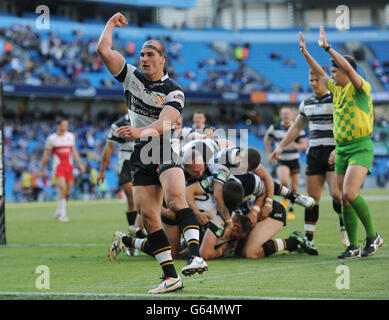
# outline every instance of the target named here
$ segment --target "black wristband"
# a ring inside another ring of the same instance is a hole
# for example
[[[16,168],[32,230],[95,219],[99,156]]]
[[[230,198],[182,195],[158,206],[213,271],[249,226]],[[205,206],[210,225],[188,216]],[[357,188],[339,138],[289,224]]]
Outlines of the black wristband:
[[[326,52],[328,52],[330,48],[332,48],[331,44],[330,46],[329,44],[325,49]]]

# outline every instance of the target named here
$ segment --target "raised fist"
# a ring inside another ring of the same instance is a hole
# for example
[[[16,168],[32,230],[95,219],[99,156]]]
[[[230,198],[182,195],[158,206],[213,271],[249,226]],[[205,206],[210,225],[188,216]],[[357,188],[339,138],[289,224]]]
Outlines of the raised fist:
[[[123,27],[127,25],[129,23],[126,20],[125,16],[119,12],[118,12],[109,19],[109,22],[114,24],[115,27]]]

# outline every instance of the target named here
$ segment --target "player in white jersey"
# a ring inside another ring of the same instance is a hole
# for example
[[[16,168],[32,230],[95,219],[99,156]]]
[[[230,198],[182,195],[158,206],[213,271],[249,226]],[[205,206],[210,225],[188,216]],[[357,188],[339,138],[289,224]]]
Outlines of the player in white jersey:
[[[312,249],[312,254],[318,254],[314,241],[314,233],[316,229],[316,224],[319,218],[319,204],[324,185],[326,181],[333,201],[333,209],[338,214],[341,237],[341,241],[347,248],[349,245],[349,241],[342,217],[341,206],[341,195],[338,187],[334,170],[334,164],[329,163],[330,154],[335,148],[335,143],[333,135],[333,111],[332,96],[325,85],[319,81],[318,76],[309,69],[309,81],[314,94],[313,96],[300,103],[299,114],[294,122],[271,155],[271,159],[277,159],[287,145],[297,137],[307,124],[310,130],[309,147],[307,153],[306,184],[306,189],[308,194],[315,199],[316,205],[305,210],[305,223],[304,227],[309,244]]]
[[[305,151],[308,145],[305,132],[303,129],[299,134],[299,136],[287,146],[279,156],[276,171],[277,176],[281,185],[290,186],[293,192],[297,192],[299,178],[300,174],[299,151]],[[283,107],[280,112],[281,121],[269,127],[264,138],[264,142],[269,162],[270,164],[275,160],[270,157],[272,151],[271,148],[271,141],[274,141],[276,148],[285,135],[289,127],[293,125],[293,113],[291,107]],[[295,219],[295,215],[293,211],[293,203],[290,203],[289,210],[287,217],[289,219]],[[281,203],[286,208],[287,206],[287,202],[285,198]]]
[[[56,184],[59,190],[59,204],[55,214],[56,219],[61,222],[69,222],[66,211],[66,203],[69,198],[74,183],[73,168],[73,156],[82,174],[85,172],[85,168],[77,150],[75,147],[75,139],[74,134],[68,131],[68,121],[64,119],[60,118],[56,121],[56,132],[52,134],[46,139],[45,148],[40,169],[40,174],[43,179],[45,176],[45,167],[49,159],[51,153],[53,153],[53,168],[52,172],[56,180]]]
[[[180,270],[185,276],[208,270],[206,262],[201,258],[199,250],[199,228],[196,216],[188,206],[185,199],[185,179],[183,171],[178,163],[179,151],[179,142],[172,138],[172,129],[174,124],[181,115],[184,107],[185,96],[180,86],[164,72],[166,57],[166,48],[160,40],[148,40],[143,44],[140,54],[140,68],[127,64],[123,56],[117,51],[112,49],[112,35],[115,27],[124,27],[128,24],[125,17],[120,13],[116,13],[107,23],[99,39],[97,51],[102,61],[115,79],[122,83],[130,117],[131,126],[124,126],[118,129],[117,133],[125,138],[135,138],[135,149],[131,156],[131,164],[133,172],[133,187],[135,204],[142,217],[148,236],[148,241],[155,257],[164,272],[163,280],[158,287],[149,291],[150,294],[164,293],[183,289],[183,283],[176,271],[171,254],[171,247],[168,239],[161,225],[160,215],[163,198],[171,210],[181,217],[180,227],[188,244],[189,259],[187,265]],[[119,234],[112,243],[111,251],[120,252],[122,238]]]
[[[119,185],[126,195],[127,205],[126,215],[129,226],[129,232],[134,233],[138,231],[138,228],[142,228],[143,226],[138,217],[133,197],[132,182],[130,159],[134,148],[134,143],[133,139],[127,139],[117,136],[116,131],[121,126],[129,125],[129,115],[127,114],[114,122],[111,126],[103,152],[101,159],[99,175],[97,181],[98,183],[102,183],[105,179],[105,171],[109,163],[111,156],[116,144],[119,143],[119,156],[118,167]],[[133,255],[134,251],[129,252],[129,254]]]

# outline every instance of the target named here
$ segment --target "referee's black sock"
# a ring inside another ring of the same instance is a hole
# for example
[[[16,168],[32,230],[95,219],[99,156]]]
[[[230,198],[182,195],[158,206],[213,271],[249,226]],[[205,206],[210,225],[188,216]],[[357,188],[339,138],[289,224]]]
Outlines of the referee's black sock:
[[[137,215],[137,211],[126,211],[126,215],[127,219],[129,225],[135,225],[135,223]]]
[[[199,244],[199,223],[197,218],[195,214],[191,208],[185,208],[175,212],[180,222],[179,227],[182,234],[187,243],[188,247],[188,257],[196,256],[200,257]]]

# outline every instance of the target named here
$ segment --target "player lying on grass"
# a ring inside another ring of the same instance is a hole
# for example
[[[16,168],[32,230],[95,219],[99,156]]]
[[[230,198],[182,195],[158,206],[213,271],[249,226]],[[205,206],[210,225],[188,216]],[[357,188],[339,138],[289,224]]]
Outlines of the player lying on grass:
[[[212,163],[205,162],[204,157],[198,149],[190,149],[184,150],[184,171],[197,181],[210,175],[214,176],[213,183],[213,193],[215,202],[218,208],[219,213],[223,212],[222,217],[228,221],[230,217],[228,210],[223,203],[222,190],[222,186],[229,177],[232,171],[242,174],[248,172],[254,172],[262,178],[266,188],[266,203],[262,209],[262,215],[265,216],[269,215],[271,211],[273,198],[274,194],[281,196],[306,208],[311,208],[315,203],[314,198],[294,193],[290,189],[275,182],[265,168],[261,164],[261,158],[260,154],[256,149],[250,148],[246,149],[241,152],[240,148],[236,147],[231,147],[219,151],[215,156]],[[255,221],[256,208],[248,216]],[[195,206],[188,204],[194,211],[198,213]],[[228,229],[226,233],[223,237],[228,238]],[[191,179],[187,177],[187,183]]]
[[[379,247],[383,245],[383,240],[375,230],[369,205],[360,193],[360,189],[366,177],[370,172],[374,157],[373,144],[370,136],[373,130],[374,118],[372,97],[370,84],[357,73],[357,64],[353,57],[340,55],[327,41],[324,28],[320,26],[320,37],[318,43],[331,57],[332,66],[331,71],[331,79],[309,53],[302,33],[300,31],[300,49],[309,66],[321,82],[326,85],[333,95],[333,105],[334,137],[336,145],[335,150],[331,155],[331,160],[335,159],[335,172],[338,185],[342,195],[342,210],[344,222],[349,237],[350,245],[338,258],[346,258],[365,257],[375,254]],[[362,221],[366,234],[366,244],[361,254],[358,239],[358,220]]]
[[[205,179],[199,183],[194,183],[187,187],[187,194],[194,201],[199,202],[194,199],[203,196],[204,199],[208,199],[208,201],[204,201],[204,208],[206,208],[211,219],[210,223],[207,223],[208,228],[206,229],[205,234],[206,235],[210,227],[217,234],[222,235],[224,231],[224,220],[218,215],[212,194],[212,185],[208,182],[213,179],[210,176],[209,179]],[[109,258],[114,261],[117,255],[122,251],[132,248],[138,249],[152,256],[152,252],[147,242],[147,238],[142,239],[134,237],[130,237],[119,231],[114,234],[114,239],[113,247],[120,249],[110,250]],[[248,236],[251,229],[251,221],[247,216],[239,215],[235,215],[231,220],[231,239],[242,239]],[[179,224],[176,224],[174,230],[172,225],[170,225],[171,229],[169,233],[167,232],[170,236],[169,240],[172,245],[172,253],[175,252],[175,255],[178,256],[181,234],[179,228]]]
[[[266,193],[265,186],[261,178],[254,173],[250,172],[243,175],[231,175],[228,180],[223,186],[223,197],[225,204],[231,213],[233,223],[229,226],[220,216],[216,214],[209,223],[200,248],[200,253],[210,259],[220,257],[226,252],[228,248],[237,244],[235,240],[244,239],[248,237],[243,246],[242,256],[249,258],[259,258],[267,256],[278,251],[284,250],[295,251],[300,249],[309,253],[309,249],[306,245],[306,239],[298,232],[293,233],[288,239],[283,239],[270,240],[272,236],[278,233],[286,223],[286,214],[285,209],[281,204],[276,201],[272,201],[272,209],[269,214],[263,216],[259,213],[254,221],[248,214],[254,207],[263,208],[265,204]],[[188,199],[193,196],[212,192],[212,181],[213,177],[210,177],[198,183],[191,186],[187,191],[186,195]],[[231,228],[231,232],[228,238],[221,238],[226,228]],[[251,225],[247,226],[247,218],[249,219]],[[241,225],[237,225],[235,221],[239,221]],[[238,251],[236,247],[236,254],[239,255]],[[255,200],[250,200],[253,196]]]

